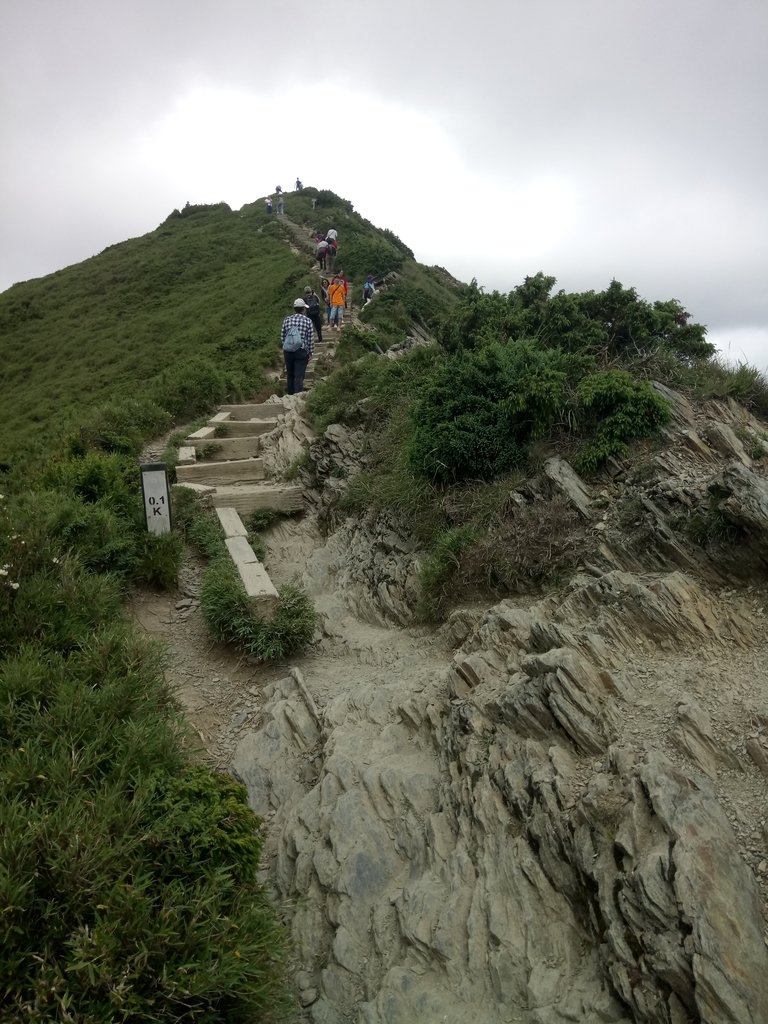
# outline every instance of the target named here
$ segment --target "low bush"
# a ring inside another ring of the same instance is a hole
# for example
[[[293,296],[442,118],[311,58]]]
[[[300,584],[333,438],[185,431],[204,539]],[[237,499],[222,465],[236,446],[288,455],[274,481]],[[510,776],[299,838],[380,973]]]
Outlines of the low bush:
[[[634,380],[629,373],[618,371],[592,373],[580,381],[578,387],[580,414],[580,429],[592,438],[578,456],[577,467],[586,470],[596,470],[609,456],[624,455],[628,450],[627,441],[652,436],[668,421],[670,415],[668,402],[659,395],[644,381]]]
[[[551,433],[558,423],[564,421],[570,401],[568,385],[584,368],[584,359],[536,346],[532,341],[513,345],[489,344],[483,348],[447,357],[436,363],[422,390],[422,396],[414,408],[414,432],[407,452],[414,472],[442,484],[471,479],[488,480],[524,462],[529,443]]]
[[[268,620],[257,615],[250,603],[232,560],[227,555],[215,558],[205,570],[201,592],[201,609],[208,628],[217,639],[232,644],[260,661],[275,661],[283,658],[304,646],[311,640],[315,628],[316,616],[310,600],[304,592],[288,584],[280,588],[278,605],[274,616]]]

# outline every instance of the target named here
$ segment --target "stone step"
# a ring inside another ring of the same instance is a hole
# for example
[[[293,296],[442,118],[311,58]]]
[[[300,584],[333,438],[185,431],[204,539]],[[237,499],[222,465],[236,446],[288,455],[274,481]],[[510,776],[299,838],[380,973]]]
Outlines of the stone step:
[[[209,425],[199,429],[190,434],[186,439],[187,443],[194,444],[194,442],[215,438],[215,426],[209,423]]]
[[[196,461],[196,452],[194,446],[180,446],[178,450],[178,455],[177,466],[182,466],[194,464]]]
[[[274,429],[277,425],[277,419],[266,418],[268,419],[240,420],[234,420],[220,421],[213,425],[216,427],[217,441],[221,437],[227,437],[231,438],[256,436]]]
[[[196,439],[193,434],[186,440],[198,452],[198,457],[210,462],[220,462],[230,460],[239,460],[252,458],[258,455],[261,441],[259,436],[227,437]]]
[[[178,466],[176,470],[177,482],[182,483],[190,482],[203,483],[212,486],[224,484],[250,483],[264,478],[263,460],[259,458],[244,459],[226,462],[205,462],[187,466]]]
[[[235,536],[224,539],[226,546],[243,583],[250,604],[259,615],[269,619],[274,613],[278,603],[278,594],[265,568],[256,556],[246,538],[242,536]]]
[[[263,483],[265,484],[218,486],[212,497],[214,508],[233,508],[240,516],[247,515],[256,510],[271,508],[285,512],[302,511],[304,507],[303,489],[297,486]]]
[[[247,530],[242,522],[237,512],[234,508],[221,506],[215,509],[224,533],[225,537],[247,537]]]
[[[225,422],[275,418],[286,411],[282,404],[274,403],[260,403],[253,404],[223,405],[219,407],[220,413],[230,413],[229,419]]]

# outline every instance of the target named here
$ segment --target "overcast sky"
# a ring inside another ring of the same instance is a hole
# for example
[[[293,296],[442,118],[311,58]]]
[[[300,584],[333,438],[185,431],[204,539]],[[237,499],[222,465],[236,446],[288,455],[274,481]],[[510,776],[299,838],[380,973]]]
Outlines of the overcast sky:
[[[603,289],[614,276],[649,299],[677,297],[730,356],[768,366],[768,0],[395,0],[327,5],[294,0],[287,4],[250,0],[0,0],[0,90],[2,98],[0,289],[84,259],[116,242],[154,229],[175,206],[224,200],[236,208],[296,179],[340,193],[365,217],[398,233],[423,262],[443,265],[458,277],[505,291],[539,269],[557,277],[559,288]]]

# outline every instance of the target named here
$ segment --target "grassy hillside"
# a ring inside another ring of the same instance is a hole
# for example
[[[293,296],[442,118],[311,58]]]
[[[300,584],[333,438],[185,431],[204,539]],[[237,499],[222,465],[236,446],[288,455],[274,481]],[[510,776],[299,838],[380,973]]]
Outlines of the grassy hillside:
[[[91,411],[113,397],[160,396],[155,382],[162,372],[198,359],[212,360],[220,370],[238,372],[245,388],[257,380],[259,370],[279,360],[275,334],[287,307],[309,280],[309,228],[338,227],[341,246],[338,266],[344,268],[357,294],[367,273],[383,275],[395,269],[401,279],[367,310],[364,318],[377,326],[382,347],[402,337],[413,315],[428,325],[455,299],[456,285],[445,271],[418,265],[409,249],[389,231],[377,229],[333,193],[308,189],[287,197],[287,212],[294,221],[307,227],[307,251],[296,255],[287,243],[288,236],[276,215],[268,216],[260,200],[235,213],[226,204],[192,207],[173,212],[154,232],[112,246],[93,258],[42,278],[15,285],[0,296],[0,359],[4,399],[0,408],[0,463],[17,463],[22,456],[45,455],[69,429],[87,419]]]
[[[215,207],[190,207],[181,214],[175,212],[152,233],[112,246],[95,257],[48,276],[16,285],[0,296],[0,363],[3,367],[3,401],[0,412],[0,459],[8,462],[24,451],[48,449],[52,440],[109,398],[141,394],[147,383],[176,362],[208,357],[224,367],[236,365],[231,358],[234,338],[251,338],[250,352],[260,353],[259,366],[277,360],[276,329],[287,305],[306,275],[306,261],[292,253],[266,215],[256,208],[243,217],[223,204]]]
[[[0,816],[0,1001],[10,1024],[73,1020],[225,1021],[281,1019],[292,1003],[285,983],[285,942],[273,909],[257,880],[262,837],[242,786],[189,760],[190,737],[164,679],[162,654],[124,622],[120,599],[136,582],[173,586],[185,537],[220,535],[198,510],[176,508],[179,532],[159,538],[145,533],[136,458],[144,442],[228,397],[245,396],[265,385],[263,369],[279,363],[278,327],[291,301],[309,280],[310,253],[293,253],[282,226],[257,204],[237,214],[223,205],[176,210],[157,230],[43,279],[17,285],[0,297],[0,359],[3,375],[0,438],[0,778],[5,798]],[[213,563],[214,575],[203,598],[219,635],[248,634],[251,653],[271,659],[297,646],[313,633],[312,607],[300,592],[287,593],[273,623],[252,623],[238,596],[238,583]],[[404,247],[359,218],[338,229],[362,265],[384,274],[393,258],[413,291],[389,292],[390,316],[403,317],[406,300],[424,305],[428,289],[453,294],[434,272],[418,268]],[[403,331],[394,322],[376,334],[382,341]],[[343,201],[325,193],[327,203],[344,207]]]

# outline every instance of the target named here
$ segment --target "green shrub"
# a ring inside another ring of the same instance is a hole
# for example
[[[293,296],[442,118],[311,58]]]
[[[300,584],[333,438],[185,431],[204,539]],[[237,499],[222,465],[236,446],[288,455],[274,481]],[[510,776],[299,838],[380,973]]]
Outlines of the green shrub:
[[[586,470],[596,470],[608,457],[627,453],[627,441],[653,435],[669,420],[669,404],[645,382],[634,380],[628,373],[620,371],[592,373],[578,384],[578,395],[581,407],[585,412],[581,428],[592,435],[592,439],[580,452],[577,461],[579,467]]]
[[[267,529],[290,514],[279,509],[266,507],[257,509],[251,512],[247,519],[247,525],[249,530],[257,533]]]
[[[126,519],[138,519],[141,515],[140,484],[139,468],[136,461],[122,454],[90,450],[81,457],[65,459],[52,463],[43,478],[45,483],[79,499],[86,504],[102,503],[102,507],[107,507]]]
[[[128,454],[137,454],[144,439],[160,435],[170,427],[171,419],[170,413],[151,399],[125,399],[114,401],[95,412],[68,440],[69,455],[83,456],[91,449]]]
[[[283,658],[304,646],[311,640],[315,627],[315,614],[309,597],[296,587],[286,585],[279,589],[279,602],[274,616],[267,620],[256,615],[249,601],[232,560],[228,555],[214,559],[205,571],[201,593],[201,609],[208,628],[217,639],[234,645],[260,661],[274,661]]]
[[[353,236],[344,241],[339,261],[343,266],[347,275],[354,278],[365,278],[367,274],[372,273],[381,276],[401,268],[406,257],[400,249],[384,238]]]
[[[491,479],[525,460],[528,443],[548,434],[563,415],[567,404],[566,383],[580,361],[560,353],[540,349],[532,342],[508,346],[493,345],[447,358],[437,362],[414,409],[415,428],[409,447],[409,460],[414,472],[442,484],[471,479]]]
[[[162,535],[144,534],[137,564],[134,575],[137,580],[169,590],[176,586],[183,553],[183,544],[179,535],[174,532]]]

